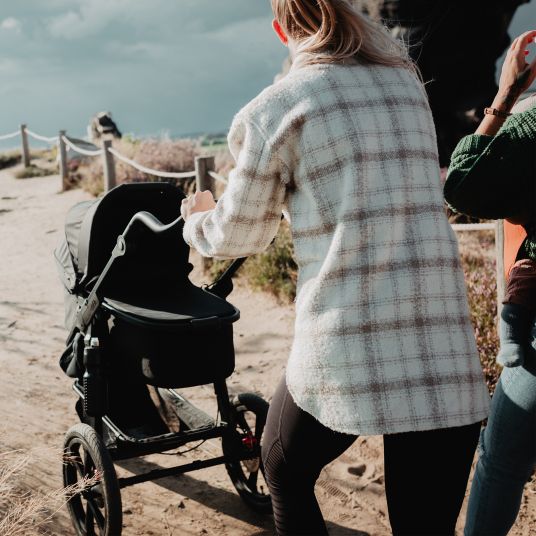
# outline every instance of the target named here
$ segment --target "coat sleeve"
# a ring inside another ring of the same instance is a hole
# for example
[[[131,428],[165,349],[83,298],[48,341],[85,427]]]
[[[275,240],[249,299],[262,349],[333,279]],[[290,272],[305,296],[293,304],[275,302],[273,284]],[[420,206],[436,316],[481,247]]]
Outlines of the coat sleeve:
[[[536,144],[532,134],[526,132],[526,126],[522,121],[522,113],[519,117],[511,118],[503,127],[495,137],[475,135],[467,136],[460,141],[453,154],[444,188],[444,195],[448,204],[454,211],[481,218],[497,219],[529,216],[534,205],[535,162]]]
[[[236,117],[229,134],[229,147],[237,165],[230,173],[227,188],[218,201],[215,209],[190,216],[184,226],[183,236],[186,242],[203,256],[224,259],[229,259],[248,256],[265,250],[276,235],[280,222],[286,194],[286,184],[288,178],[287,167],[280,159],[275,148],[269,142],[255,123]]]

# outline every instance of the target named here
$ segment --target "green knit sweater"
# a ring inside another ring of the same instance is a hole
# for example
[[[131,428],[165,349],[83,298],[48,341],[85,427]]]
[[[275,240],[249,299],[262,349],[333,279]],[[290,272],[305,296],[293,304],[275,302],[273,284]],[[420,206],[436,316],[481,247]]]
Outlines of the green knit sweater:
[[[508,119],[500,130],[494,137],[481,135],[468,135],[461,140],[453,153],[447,179],[444,186],[444,196],[450,208],[457,212],[480,218],[493,219],[515,218],[526,222],[524,226],[528,234],[520,252],[521,256],[536,259],[536,106],[528,110],[514,115]]]

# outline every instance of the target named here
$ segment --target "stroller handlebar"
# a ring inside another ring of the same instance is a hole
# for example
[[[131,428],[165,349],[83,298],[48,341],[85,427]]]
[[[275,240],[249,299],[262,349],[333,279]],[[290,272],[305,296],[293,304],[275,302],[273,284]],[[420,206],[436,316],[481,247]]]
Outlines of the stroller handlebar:
[[[125,229],[123,233],[123,237],[127,237],[126,236],[136,222],[142,223],[144,225],[154,233],[161,233],[166,231],[172,228],[177,225],[184,219],[180,216],[175,220],[168,224],[164,224],[157,218],[149,212],[145,211],[140,211],[133,216]]]

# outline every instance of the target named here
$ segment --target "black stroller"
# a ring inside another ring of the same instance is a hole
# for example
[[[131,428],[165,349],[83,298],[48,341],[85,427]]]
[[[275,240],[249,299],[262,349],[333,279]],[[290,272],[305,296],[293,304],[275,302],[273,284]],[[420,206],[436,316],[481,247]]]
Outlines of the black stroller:
[[[236,260],[215,283],[206,289],[193,286],[188,277],[193,266],[188,262],[189,248],[183,240],[180,207],[184,194],[173,185],[164,183],[134,183],[118,186],[99,200],[77,204],[68,214],[65,229],[65,239],[56,250],[56,258],[66,293],[66,324],[70,332],[60,365],[66,374],[75,379],[73,387],[78,397],[76,408],[81,423],[72,427],[65,436],[64,486],[81,488],[69,498],[68,507],[77,535],[120,535],[122,527],[122,509],[120,489],[134,484],[208,467],[224,464],[237,491],[249,506],[260,512],[271,512],[271,501],[263,482],[260,446],[268,408],[267,401],[250,392],[229,397],[226,381],[235,367],[232,324],[239,318],[239,311],[224,299],[232,290],[232,276],[244,259]],[[187,444],[221,437],[222,456],[117,479],[114,461],[174,450]],[[213,383],[220,418],[213,418],[192,404],[176,389]],[[171,426],[162,409],[173,414],[177,426]]]

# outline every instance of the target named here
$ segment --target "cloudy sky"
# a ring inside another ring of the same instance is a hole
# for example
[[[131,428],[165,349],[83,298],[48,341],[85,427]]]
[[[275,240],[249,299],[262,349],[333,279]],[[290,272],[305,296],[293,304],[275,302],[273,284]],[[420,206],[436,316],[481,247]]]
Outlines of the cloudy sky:
[[[83,135],[89,119],[96,111],[111,110],[121,130],[139,135],[166,133],[176,136],[187,133],[225,131],[237,110],[269,83],[280,67],[286,52],[273,35],[270,25],[271,15],[268,0],[2,0],[0,11],[0,134],[12,131],[22,122],[27,122],[31,129],[52,136],[62,127],[74,135]],[[528,19],[536,26],[536,4],[534,0],[530,5],[520,8],[511,30],[512,35],[524,29]]]
[[[269,0],[25,0],[3,1],[0,10],[0,134],[11,131],[21,122],[27,122],[31,129],[49,134],[63,127],[73,134],[83,134],[90,117],[98,110],[111,110],[122,131],[146,135],[169,131],[172,135],[194,132],[226,130],[235,111],[271,82],[285,56],[285,49],[272,34]]]

